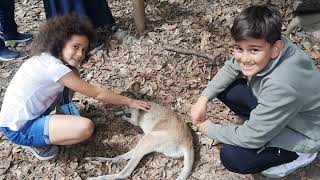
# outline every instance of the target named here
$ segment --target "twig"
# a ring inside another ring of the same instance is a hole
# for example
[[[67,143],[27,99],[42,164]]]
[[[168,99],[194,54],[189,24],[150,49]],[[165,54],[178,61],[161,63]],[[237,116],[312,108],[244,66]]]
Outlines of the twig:
[[[178,47],[168,46],[163,47],[167,50],[172,51],[183,54],[191,55],[195,55],[201,57],[203,57],[212,61],[214,61],[216,57],[216,56],[204,52],[191,49],[180,48]]]

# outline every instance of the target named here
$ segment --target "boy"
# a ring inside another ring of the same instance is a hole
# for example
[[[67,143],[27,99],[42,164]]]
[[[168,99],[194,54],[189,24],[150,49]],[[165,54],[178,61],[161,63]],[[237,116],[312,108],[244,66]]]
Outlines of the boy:
[[[209,83],[195,104],[191,107],[191,116],[193,123],[197,125],[200,132],[214,139],[224,143],[220,153],[221,161],[228,170],[243,174],[256,173],[260,172],[267,177],[279,178],[287,175],[295,170],[312,162],[317,156],[320,145],[320,73],[305,52],[281,35],[281,22],[280,13],[272,7],[265,6],[253,6],[246,9],[237,16],[231,29],[232,36],[235,41],[234,50],[234,57],[226,63]],[[215,97],[219,99],[238,115],[246,120],[244,124],[230,126],[215,124],[206,119],[207,102]]]

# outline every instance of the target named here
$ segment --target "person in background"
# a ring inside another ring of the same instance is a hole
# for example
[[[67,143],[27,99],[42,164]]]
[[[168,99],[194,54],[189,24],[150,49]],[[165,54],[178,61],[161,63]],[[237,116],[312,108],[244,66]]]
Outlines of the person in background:
[[[231,34],[234,40],[234,57],[228,60],[208,84],[195,104],[191,107],[191,119],[200,132],[215,140],[223,143],[220,153],[221,162],[228,170],[242,174],[261,173],[267,177],[276,178],[284,177],[299,168],[305,166],[315,160],[320,147],[320,73],[308,54],[281,34],[282,21],[279,11],[272,6],[263,5],[247,7],[235,19],[231,30]],[[207,102],[216,97],[246,121],[241,125],[227,125],[215,124],[206,119]]]
[[[73,12],[77,14],[82,17],[88,17],[93,25],[95,29],[101,28],[102,27],[106,27],[111,28],[115,22],[110,9],[106,1],[104,0],[93,0],[95,1],[87,0],[43,0],[45,10],[46,18],[48,19],[60,15],[66,15]],[[90,54],[94,54],[96,52],[104,46],[103,40],[100,36],[92,43],[92,47],[90,47]]]
[[[14,44],[16,43],[30,41],[32,38],[32,34],[26,33],[19,33],[17,30],[17,25],[14,19],[14,12],[15,8],[14,4],[14,0],[1,0],[0,7],[0,60],[3,61],[8,61],[13,60],[19,57],[20,53],[11,50],[6,47],[6,45]]]

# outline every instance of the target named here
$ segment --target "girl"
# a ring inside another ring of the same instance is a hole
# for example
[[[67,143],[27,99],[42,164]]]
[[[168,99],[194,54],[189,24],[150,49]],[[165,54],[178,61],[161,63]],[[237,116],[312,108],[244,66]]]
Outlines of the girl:
[[[5,94],[0,114],[0,126],[3,133],[13,143],[21,145],[32,152],[39,160],[47,160],[56,156],[59,151],[58,145],[67,145],[81,142],[89,138],[92,134],[94,127],[91,120],[80,116],[69,98],[68,89],[89,96],[106,103],[125,105],[147,111],[150,107],[147,102],[132,99],[114,93],[92,85],[81,79],[76,69],[85,58],[90,41],[93,37],[93,32],[91,24],[86,20],[76,15],[72,15],[57,17],[50,20],[40,28],[40,32],[33,42],[31,47],[33,56],[21,66],[11,81]],[[58,100],[60,105],[65,104],[57,109],[58,112],[64,112],[65,115],[56,114],[52,115],[50,113],[53,109],[55,105]],[[57,98],[63,92],[63,98]],[[64,87],[68,88],[63,91]]]

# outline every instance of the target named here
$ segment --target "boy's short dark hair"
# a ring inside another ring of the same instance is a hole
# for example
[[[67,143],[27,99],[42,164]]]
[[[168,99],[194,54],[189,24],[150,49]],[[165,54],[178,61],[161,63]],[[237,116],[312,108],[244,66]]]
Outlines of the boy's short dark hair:
[[[253,38],[259,39],[263,39],[270,43],[270,44],[274,44],[276,41],[281,39],[281,32],[282,24],[280,12],[273,7],[266,5],[261,5],[259,6],[252,6],[245,9],[238,15],[234,21],[231,31],[232,36],[235,41],[239,41],[248,39]]]
[[[61,55],[63,49],[66,42],[70,40],[73,35],[83,35],[87,37],[90,43],[95,37],[95,33],[91,24],[89,20],[85,17],[81,17],[73,13],[71,14],[62,16],[58,16],[47,20],[45,24],[41,26],[39,32],[36,36],[32,42],[31,47],[31,55],[37,55],[45,52],[49,53],[57,58]]]

